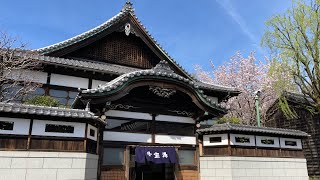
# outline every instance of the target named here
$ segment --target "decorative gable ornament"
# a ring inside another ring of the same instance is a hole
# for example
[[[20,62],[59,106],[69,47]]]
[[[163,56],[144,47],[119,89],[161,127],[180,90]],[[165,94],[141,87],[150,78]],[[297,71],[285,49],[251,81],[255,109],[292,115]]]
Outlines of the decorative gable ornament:
[[[161,61],[152,69],[156,72],[164,72],[169,74],[173,74],[174,72],[170,67],[167,61],[163,60]]]
[[[129,36],[131,31],[131,27],[130,23],[126,23],[125,26],[125,33],[128,37]]]
[[[156,95],[161,97],[168,98],[177,92],[175,91],[177,90],[167,88],[163,88],[154,86],[150,86],[149,89],[151,91]]]

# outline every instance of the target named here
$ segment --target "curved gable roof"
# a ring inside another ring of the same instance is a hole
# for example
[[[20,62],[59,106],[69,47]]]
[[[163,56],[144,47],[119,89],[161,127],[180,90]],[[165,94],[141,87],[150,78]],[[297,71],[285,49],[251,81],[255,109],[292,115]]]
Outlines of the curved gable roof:
[[[117,93],[124,89],[131,84],[137,82],[142,81],[146,82],[147,79],[153,82],[158,81],[164,81],[173,84],[183,86],[183,89],[188,89],[196,98],[201,104],[205,105],[206,109],[212,112],[217,112],[220,114],[226,114],[226,109],[225,109],[213,100],[208,97],[208,96],[204,94],[203,90],[199,89],[199,86],[193,81],[183,77],[175,73],[169,67],[167,62],[163,60],[157,66],[152,69],[135,71],[130,73],[124,74],[109,82],[104,85],[101,85],[97,88],[93,89],[89,89],[81,91],[80,95],[76,100],[74,104],[76,104],[79,98],[89,99],[92,98],[98,98],[102,96],[112,96]]]
[[[133,20],[137,27],[138,31],[142,33],[150,43],[153,46],[165,57],[168,62],[180,71],[181,71],[184,76],[190,79],[194,79],[191,74],[188,73],[178,62],[173,59],[154,38],[149,32],[146,28],[137,17],[134,12],[134,10],[131,2],[126,2],[126,3],[122,9],[119,13],[100,25],[81,34],[68,39],[64,41],[59,42],[55,44],[47,46],[42,48],[36,49],[36,51],[43,55],[48,55],[51,53],[58,51],[76,44],[88,39],[110,29],[113,26],[125,18],[128,17]]]

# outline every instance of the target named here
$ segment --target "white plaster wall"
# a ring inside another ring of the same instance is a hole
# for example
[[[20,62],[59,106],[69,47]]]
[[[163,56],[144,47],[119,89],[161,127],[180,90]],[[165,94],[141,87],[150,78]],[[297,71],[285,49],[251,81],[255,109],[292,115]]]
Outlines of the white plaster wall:
[[[151,115],[147,113],[134,112],[124,111],[114,110],[110,110],[106,112],[105,113],[106,116],[119,117],[130,118],[139,119],[148,120],[152,120],[152,116]]]
[[[69,76],[65,75],[57,74],[52,73],[51,76],[50,80],[50,84],[55,85],[70,87],[81,88],[86,89],[88,88],[88,84],[89,80],[86,78],[82,78],[73,76]]]
[[[96,155],[85,153],[52,152],[38,152],[26,151],[22,152],[16,151],[0,151],[0,157],[1,161],[0,168],[0,180],[72,180],[97,180],[98,155]]]
[[[255,146],[255,137],[254,135],[250,135],[236,134],[230,134],[230,144],[233,145],[248,146]],[[249,138],[250,140],[250,142],[248,143],[240,143],[236,142],[236,138],[235,140],[236,137],[242,137]]]
[[[254,157],[234,157],[229,156],[225,157],[200,157],[200,180],[212,180],[216,179],[223,180],[284,180],[288,179],[293,180],[308,180],[308,174],[307,169],[306,160],[301,158],[276,158]]]
[[[4,117],[0,117],[0,121],[13,122],[13,130],[0,130],[0,134],[9,134],[24,135],[28,135],[29,133],[30,120],[29,119],[11,118]]]
[[[281,148],[297,149],[302,149],[302,146],[301,139],[285,138],[280,138],[280,144]],[[297,144],[297,146],[289,146],[285,145],[285,141],[295,141]]]
[[[196,137],[192,136],[186,136],[170,135],[155,135],[155,143],[164,144],[184,144],[195,145],[196,143]]]
[[[206,146],[215,146],[224,145],[228,145],[228,134],[215,134],[211,135],[203,135],[203,145]],[[221,142],[219,143],[210,143],[210,138],[212,137],[221,137]]]
[[[103,140],[106,141],[118,141],[135,142],[139,142],[150,143],[152,142],[152,138],[151,134],[132,133],[119,132],[105,131],[104,131],[103,136]]]
[[[48,73],[40,71],[24,70],[12,70],[10,71],[5,71],[4,73],[8,79],[19,80],[24,80],[46,84],[47,80]]]
[[[97,139],[98,129],[95,127],[89,124],[88,123],[87,134],[87,138],[91,139],[95,141],[97,141]],[[94,136],[91,136],[90,133],[90,129],[94,130],[95,132]]]
[[[260,136],[256,136],[256,146],[265,147],[272,147],[276,148],[280,147],[279,138],[280,137],[276,137]],[[266,139],[272,139],[274,140],[274,144],[265,144],[261,143],[261,140],[265,140]]]
[[[32,135],[47,136],[51,136],[68,137],[85,137],[85,123],[70,122],[54,121],[38,120],[34,120],[33,123],[32,131]],[[49,132],[45,132],[45,128],[46,124],[51,124],[62,125],[73,126],[74,128],[74,133],[61,133]]]
[[[155,117],[155,120],[158,121],[160,121],[173,122],[178,123],[184,123],[195,124],[195,120],[189,117],[176,116],[164,115],[159,115]]]

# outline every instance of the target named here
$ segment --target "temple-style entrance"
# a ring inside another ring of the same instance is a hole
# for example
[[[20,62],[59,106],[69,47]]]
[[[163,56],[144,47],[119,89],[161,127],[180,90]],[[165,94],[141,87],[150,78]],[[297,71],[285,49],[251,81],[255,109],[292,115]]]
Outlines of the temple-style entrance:
[[[147,164],[140,164],[136,163],[136,167],[134,168],[135,174],[135,176],[133,173],[130,180],[173,180],[174,178],[174,165],[170,164],[151,164],[153,163]]]
[[[176,156],[175,150],[172,148],[168,149],[164,147],[160,148],[154,147],[145,147],[136,149],[135,147],[131,147],[130,152],[130,180],[174,180],[174,172],[176,157],[168,157],[171,156]],[[158,155],[159,152],[159,157]]]

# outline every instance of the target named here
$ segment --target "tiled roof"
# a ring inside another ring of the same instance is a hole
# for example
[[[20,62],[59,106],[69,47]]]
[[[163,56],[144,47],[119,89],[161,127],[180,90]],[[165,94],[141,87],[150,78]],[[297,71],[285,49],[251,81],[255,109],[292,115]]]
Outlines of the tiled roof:
[[[15,103],[8,103],[0,102],[0,112],[5,112],[22,114],[43,115],[47,116],[66,117],[76,118],[87,119],[91,119],[99,121],[103,123],[100,119],[91,112],[89,111],[77,109],[73,109],[54,107],[40,106],[30,105]]]
[[[58,43],[41,48],[35,50],[37,51],[44,54],[50,53],[50,52],[58,50],[76,43],[95,35],[107,29],[111,26],[117,22],[128,13],[132,12],[131,11],[127,9],[124,8],[124,9],[107,21],[100,25],[81,34],[68,39]]]
[[[200,134],[208,134],[218,132],[229,131],[233,131],[241,133],[254,133],[273,134],[280,135],[293,136],[306,137],[309,135],[306,133],[298,130],[288,129],[277,128],[265,127],[260,127],[254,126],[242,125],[226,123],[224,124],[217,124],[212,126],[208,128],[199,129],[196,131]]]
[[[179,63],[172,58],[169,54],[155,39],[141,22],[135,14],[131,2],[126,2],[126,3],[122,10],[116,15],[112,17],[112,18],[100,25],[81,34],[61,42],[45,47],[37,49],[35,50],[42,54],[47,54],[54,51],[59,50],[66,47],[74,44],[81,41],[93,36],[99,33],[108,29],[109,28],[114,24],[120,21],[122,17],[124,17],[128,15],[131,15],[140,25],[141,26],[148,37],[153,43],[168,59],[171,62],[187,76],[193,80],[192,75],[187,72]]]
[[[236,88],[225,86],[214,84],[209,84],[204,82],[198,81],[194,82],[201,88],[206,89],[213,90],[211,89],[216,89],[222,91],[232,92],[233,93],[238,94],[241,92],[237,90],[236,89]]]
[[[142,69],[130,67],[113,64],[94,61],[81,60],[71,59],[62,58],[39,55],[33,55],[32,59],[33,58],[39,60],[44,63],[46,64],[57,65],[61,66],[68,67],[90,71],[91,70],[92,71],[104,73],[108,73],[120,75],[131,72],[136,71]]]
[[[283,94],[287,99],[287,100],[299,103],[310,103],[315,102],[309,97],[307,97],[303,94],[296,93],[290,92],[284,92]]]
[[[105,84],[94,89],[90,89],[84,90],[80,93],[83,94],[92,94],[107,93],[111,93],[122,87],[128,82],[134,79],[146,77],[150,78],[161,79],[166,79],[171,80],[178,81],[186,86],[188,86],[192,88],[200,98],[204,102],[209,106],[213,107],[221,111],[226,112],[224,111],[226,110],[213,100],[208,97],[208,96],[204,94],[203,90],[199,89],[199,86],[193,81],[183,77],[175,73],[174,72],[174,71],[170,69],[167,62],[163,60],[152,69],[135,71],[130,73],[124,74]]]
[[[43,63],[53,65],[61,66],[79,69],[103,73],[109,73],[119,75],[121,75],[137,71],[143,70],[144,69],[136,68],[108,63],[94,61],[90,61],[82,59],[80,60],[74,59],[70,59],[55,57],[48,56],[42,55],[34,54],[33,53],[32,58],[40,61]],[[239,93],[235,88],[206,83],[198,81],[194,81],[194,83],[200,87],[200,88],[212,90],[225,91],[237,94]],[[24,56],[24,52],[16,52],[17,57],[18,56]]]

